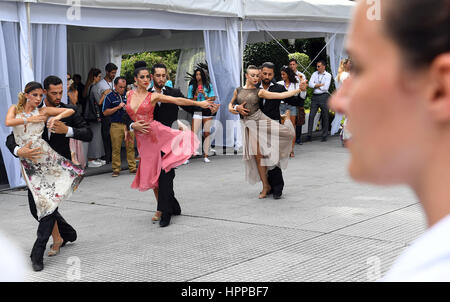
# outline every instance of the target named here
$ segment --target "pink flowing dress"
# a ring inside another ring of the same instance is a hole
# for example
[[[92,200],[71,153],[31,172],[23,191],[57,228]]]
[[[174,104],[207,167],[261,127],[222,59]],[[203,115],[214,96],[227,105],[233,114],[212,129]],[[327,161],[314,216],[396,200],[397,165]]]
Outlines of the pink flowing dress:
[[[137,172],[131,187],[139,190],[144,191],[158,187],[158,181],[160,174],[162,168],[167,172],[176,167],[181,165],[195,153],[200,143],[198,139],[192,131],[181,131],[170,128],[153,119],[153,115],[155,107],[151,103],[151,95],[150,91],[135,113],[131,108],[132,98],[134,91],[131,91],[128,97],[126,110],[132,121],[143,120],[149,124],[149,133],[144,133],[137,131],[135,133],[138,151],[141,158]],[[164,157],[161,156],[161,152],[164,152]]]

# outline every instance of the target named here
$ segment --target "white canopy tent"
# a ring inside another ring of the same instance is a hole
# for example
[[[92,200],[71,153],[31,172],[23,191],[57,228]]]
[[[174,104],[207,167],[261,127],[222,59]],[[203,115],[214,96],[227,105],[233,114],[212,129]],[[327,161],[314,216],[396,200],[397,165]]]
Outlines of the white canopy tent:
[[[0,117],[2,121],[10,105],[16,103],[17,94],[31,80],[41,81],[51,73],[62,78],[65,83],[67,70],[86,76],[88,69],[95,66],[102,69],[108,61],[119,66],[123,54],[145,51],[184,49],[186,54],[193,49],[204,48],[206,58],[209,64],[211,79],[219,101],[222,105],[216,117],[224,127],[222,137],[216,136],[216,145],[232,146],[235,140],[236,122],[227,127],[226,121],[236,121],[237,117],[228,113],[227,106],[235,87],[240,86],[240,73],[243,47],[246,41],[255,42],[269,39],[266,31],[279,38],[325,37],[328,43],[327,51],[330,56],[333,73],[342,54],[344,37],[354,3],[346,0],[189,0],[181,1],[167,0],[163,2],[152,0],[34,0],[26,1],[2,0],[0,4],[0,96],[4,101],[0,103]],[[11,188],[25,184],[20,177],[19,164],[2,143],[0,145]],[[0,124],[0,140],[4,142],[12,129]]]

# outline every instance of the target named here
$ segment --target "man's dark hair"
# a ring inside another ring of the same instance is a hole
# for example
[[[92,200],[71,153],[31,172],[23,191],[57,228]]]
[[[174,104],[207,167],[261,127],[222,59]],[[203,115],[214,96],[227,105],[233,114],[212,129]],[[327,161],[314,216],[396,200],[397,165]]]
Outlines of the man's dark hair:
[[[63,83],[62,81],[59,77],[51,75],[46,78],[45,77],[44,84],[44,89],[47,90],[50,88],[50,85],[59,85]]]
[[[118,67],[113,63],[108,63],[105,67],[105,71],[107,72],[111,72],[115,70],[118,70]]]
[[[289,61],[289,63],[294,62],[297,64],[298,64],[297,60],[295,58],[291,58]]]
[[[430,0],[426,1],[420,0],[397,0],[385,5],[384,20],[384,30],[387,34],[401,49],[405,59],[405,63],[415,67],[421,67],[430,65],[437,56],[446,52],[450,52],[450,0]]]
[[[318,63],[316,64],[320,63],[324,66],[326,67],[327,65],[326,61],[322,59],[316,62]]]
[[[158,68],[162,68],[166,70],[167,73],[167,69],[166,65],[165,65],[162,63],[157,63],[155,64],[154,64],[151,70],[151,74],[154,75],[155,73],[155,69]]]
[[[118,85],[118,82],[121,80],[125,80],[126,83],[126,78],[122,76],[118,76],[120,77],[116,77],[114,80],[114,85]]]
[[[268,68],[273,70],[274,72],[275,68],[275,65],[271,62],[266,62],[261,65],[261,69],[264,68]]]

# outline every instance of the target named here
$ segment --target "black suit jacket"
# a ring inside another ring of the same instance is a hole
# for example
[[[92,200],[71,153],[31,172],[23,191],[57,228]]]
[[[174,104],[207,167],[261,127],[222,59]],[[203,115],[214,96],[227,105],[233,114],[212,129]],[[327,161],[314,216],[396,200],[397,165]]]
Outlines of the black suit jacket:
[[[276,99],[266,100],[265,104],[263,104],[263,99],[260,99],[260,108],[263,113],[269,117],[274,120],[278,120],[281,124],[280,109],[280,105],[281,99],[279,100]],[[285,92],[287,91],[283,85],[277,84],[272,85],[268,88],[270,92],[280,93]],[[289,104],[297,101],[296,96],[292,96],[294,97],[287,98],[282,101],[284,101]]]
[[[170,103],[161,103],[160,105],[156,104],[154,112],[154,120],[161,122],[164,126],[172,127],[172,125],[178,118],[179,105],[174,104]],[[184,97],[180,90],[175,88],[165,87],[163,93],[165,95],[176,97]],[[191,114],[195,112],[202,111],[202,108],[193,106],[179,106]],[[123,116],[123,120],[126,124],[128,129],[132,121],[126,112]]]
[[[72,138],[79,140],[88,142],[92,140],[92,131],[88,128],[86,123],[74,106],[62,103],[61,102],[60,107],[65,108],[70,108],[75,110],[75,112],[72,116],[65,118],[60,121],[64,122],[68,126],[73,128],[74,135]],[[50,139],[48,137],[48,130],[46,126],[45,127],[42,136],[43,139],[48,142],[51,147],[58,153],[68,159],[71,159],[71,155],[69,141],[70,138],[66,137],[65,134],[58,134],[52,133]],[[14,136],[12,132],[7,138],[6,144],[11,153],[14,155],[14,150],[17,145]]]
[[[281,99],[276,99],[266,100],[264,105],[263,99],[260,99],[260,108],[262,112],[270,118],[274,120],[278,120],[281,124],[280,109],[280,105]],[[274,92],[279,93],[287,91],[284,86],[277,84],[273,84],[275,85],[270,86],[268,90],[271,92]]]

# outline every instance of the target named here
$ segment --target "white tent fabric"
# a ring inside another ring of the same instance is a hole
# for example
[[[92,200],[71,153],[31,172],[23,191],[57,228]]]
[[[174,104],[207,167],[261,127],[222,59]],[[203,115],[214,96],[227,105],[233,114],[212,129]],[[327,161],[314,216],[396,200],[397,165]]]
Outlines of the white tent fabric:
[[[103,6],[99,8],[80,8],[80,17],[68,15],[70,6],[31,3],[30,7],[33,12],[31,19],[31,23],[50,24],[61,24],[88,27],[119,28],[143,28],[162,29],[185,30],[201,30],[206,29],[225,30],[225,22],[223,17],[202,16],[200,18],[185,14],[178,14],[164,11],[148,10],[138,10],[134,7],[130,6],[123,10],[111,9],[107,6]]]
[[[192,48],[190,49],[183,49],[180,54],[176,74],[176,79],[171,79],[175,87],[180,89],[184,96],[187,96],[189,81],[184,80],[187,72],[192,74],[195,67],[198,63],[203,63],[206,61],[205,48]],[[192,118],[190,114],[181,109],[178,116],[179,120],[181,120],[190,123],[192,122]]]
[[[227,105],[232,98],[233,94],[235,88],[240,86],[240,59],[238,29],[237,31],[238,24],[237,20],[229,19],[227,23],[228,30],[226,32],[222,31],[204,31],[205,49],[211,81],[215,90],[217,97],[217,102],[221,104],[216,116],[215,130],[216,130],[214,137],[216,145],[223,146],[235,146],[235,130],[229,130],[235,128],[235,121],[239,119],[239,115],[232,115],[228,110]],[[231,127],[226,124],[231,121]]]
[[[66,70],[86,76],[88,69],[95,66],[103,70],[106,62],[113,62],[119,66],[122,54],[146,50],[178,49],[195,48],[205,46],[208,62],[212,68],[211,77],[222,106],[216,118],[226,127],[226,120],[236,121],[236,117],[229,114],[226,108],[234,88],[239,86],[240,62],[239,40],[241,27],[240,17],[243,21],[242,28],[244,41],[248,38],[249,42],[263,41],[269,38],[263,31],[269,31],[278,38],[326,37],[329,43],[327,51],[331,57],[333,74],[342,55],[342,47],[348,21],[355,3],[345,0],[192,0],[181,1],[169,0],[163,2],[154,0],[98,0],[94,1],[40,0],[1,0],[0,5],[0,21],[2,25],[0,39],[9,48],[11,31],[5,24],[13,21],[18,35],[16,41],[20,63],[16,67],[9,62],[16,62],[9,50],[0,52],[0,58],[2,65],[0,84],[1,93],[9,95],[13,104],[17,94],[17,88],[5,83],[12,82],[5,78],[5,74],[24,87],[25,83],[35,79],[40,81],[49,74],[54,74],[66,81]],[[71,37],[67,34],[67,25],[86,28],[85,38],[89,37],[89,27],[96,27],[100,29],[134,29],[136,34],[143,29],[161,30],[162,37],[140,37],[132,34],[120,40],[112,33],[109,39],[101,41],[71,41]],[[11,187],[17,186],[20,182],[14,178],[18,173],[17,166],[8,166],[8,175]],[[229,146],[237,143],[229,131],[223,128],[223,143]],[[0,141],[4,141],[9,130],[2,126],[0,133]],[[5,112],[11,103],[1,102],[0,112]],[[19,70],[19,77],[14,76],[14,70]],[[18,162],[5,160],[8,164]],[[220,144],[216,137],[216,145]]]
[[[345,35],[343,34],[334,34],[336,35],[327,34],[325,40],[327,44],[327,53],[329,54],[330,58],[330,67],[333,75],[333,79],[337,77],[338,70],[340,62],[345,56],[346,55],[344,47],[345,45]]]
[[[167,0],[163,1],[157,0],[128,0],[124,1],[120,0],[98,0],[94,1],[88,0],[79,0],[80,7],[87,8],[103,8],[107,7],[111,9],[122,10],[132,9],[137,10],[152,10],[165,11],[175,13],[189,14],[205,16],[235,17],[239,17],[242,15],[241,8],[241,0],[185,0],[181,1],[175,0]],[[38,0],[37,2],[42,3],[63,5],[67,5],[68,1],[66,0]]]
[[[191,15],[225,17],[235,17],[249,19],[270,19],[274,20],[279,19],[283,20],[287,19],[298,20],[315,20],[332,19],[336,21],[346,21],[349,17],[349,8],[355,4],[350,1],[344,0],[225,0],[185,0],[181,1],[175,0],[168,0],[164,1],[154,0],[82,0],[77,1],[82,9],[94,8],[98,8],[102,9],[107,8],[117,10],[138,10],[145,11],[152,10]],[[67,6],[68,0],[32,0],[40,5],[49,4],[53,6]],[[19,2],[32,2],[28,0],[23,0]]]
[[[62,79],[65,87],[67,80],[66,76],[67,72],[67,46],[66,25],[61,25],[33,24],[32,27],[33,55],[33,64],[34,80],[38,82],[42,83],[47,76],[52,75],[56,75]],[[65,88],[62,101],[66,103],[67,97]]]
[[[21,177],[19,160],[12,155],[5,145],[6,138],[11,132],[11,128],[6,126],[4,122],[8,108],[13,104],[17,103],[17,96],[21,89],[21,72],[19,38],[19,24],[15,22],[0,22],[0,66],[3,66],[0,69],[0,123],[0,148],[7,173],[8,180],[11,187],[23,186],[25,183]]]

